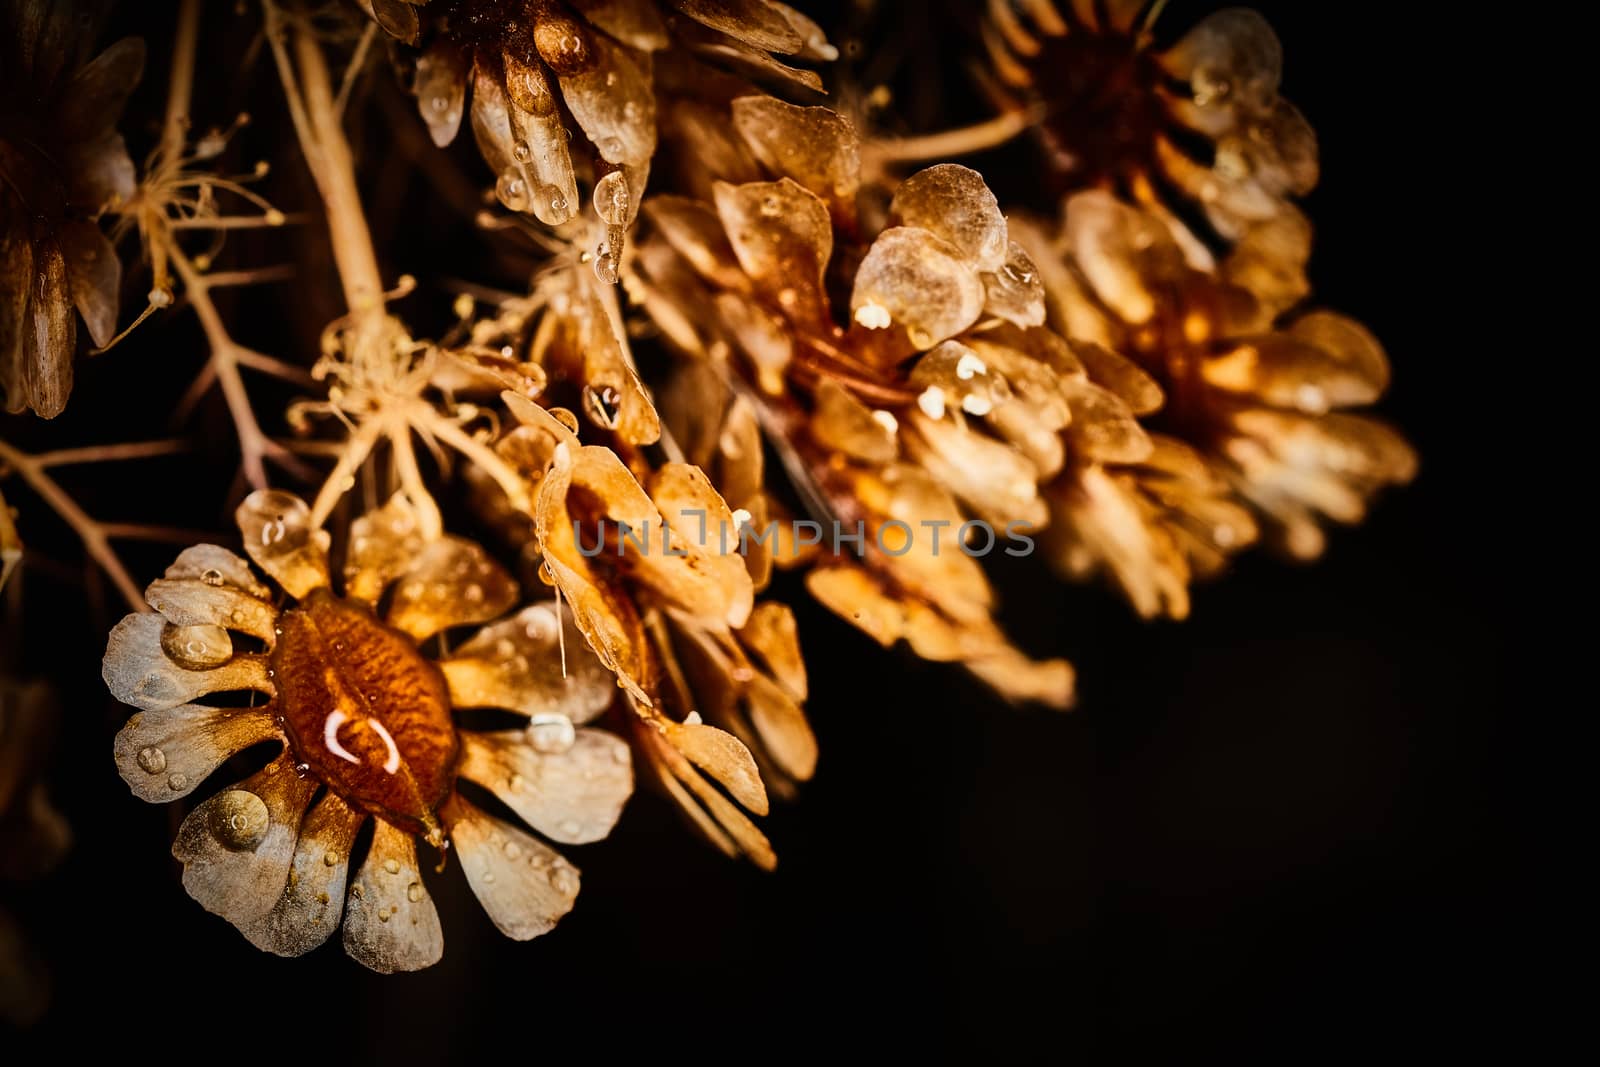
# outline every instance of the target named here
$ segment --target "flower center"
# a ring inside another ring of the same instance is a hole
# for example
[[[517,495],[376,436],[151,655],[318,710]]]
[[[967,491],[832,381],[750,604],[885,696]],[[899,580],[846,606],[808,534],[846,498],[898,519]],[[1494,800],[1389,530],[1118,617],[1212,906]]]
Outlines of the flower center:
[[[458,749],[446,682],[437,667],[422,656],[407,635],[379,621],[369,610],[319,589],[283,615],[272,658],[278,710],[298,761],[350,804],[424,836],[432,836],[439,826],[433,814],[453,785]]]

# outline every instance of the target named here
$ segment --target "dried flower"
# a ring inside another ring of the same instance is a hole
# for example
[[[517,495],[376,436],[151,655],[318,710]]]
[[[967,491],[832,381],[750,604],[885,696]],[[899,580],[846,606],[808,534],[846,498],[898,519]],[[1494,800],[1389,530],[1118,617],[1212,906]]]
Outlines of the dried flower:
[[[184,797],[231,756],[257,743],[276,742],[283,748],[262,770],[201,804],[185,819],[174,846],[189,894],[268,952],[297,956],[323,943],[343,921],[345,951],[377,972],[421,969],[439,960],[443,945],[438,917],[420,873],[414,838],[455,849],[474,893],[503,934],[522,941],[546,932],[571,908],[579,888],[578,871],[542,840],[475,807],[455,789],[458,776],[485,787],[552,842],[587,843],[606,836],[633,788],[630,752],[616,736],[584,725],[609,707],[616,689],[594,658],[562,648],[560,608],[537,603],[513,615],[518,586],[476,544],[452,537],[424,538],[419,514],[402,495],[353,523],[343,570],[344,597],[333,593],[328,566],[329,534],[312,526],[306,503],[280,490],[252,493],[236,513],[247,553],[296,603],[281,608],[244,560],[213,544],[189,548],[146,593],[154,613],[128,615],[111,633],[103,673],[114,696],[141,709],[116,737],[117,768],[137,796],[155,803]],[[527,729],[481,732],[459,728],[452,711],[487,706],[527,716]],[[481,625],[476,634],[435,661],[420,646],[450,628]],[[266,695],[265,706],[227,707],[198,703],[207,695],[242,691]],[[350,875],[357,833],[370,817],[375,827],[365,861]]]
[[[134,193],[134,169],[115,125],[144,65],[143,41],[124,38],[89,60],[92,19],[82,18],[76,4],[51,0],[8,0],[0,10],[0,270],[0,382],[6,411],[30,410],[49,419],[64,410],[71,389],[77,333],[75,307],[98,346],[115,335],[121,268],[115,250],[96,222],[101,213]]]
[[[657,141],[653,57],[674,48],[764,77],[788,79],[814,91],[822,88],[815,74],[777,63],[772,52],[812,59],[834,56],[818,25],[786,5],[765,0],[624,0],[433,0],[358,0],[392,38],[420,46],[413,92],[436,145],[448,145],[458,132],[471,92],[470,121],[480,152],[496,175],[496,194],[505,207],[557,226],[579,213],[579,177],[592,172],[593,203],[609,232],[597,249],[597,268],[614,282],[624,229],[636,215]],[[585,149],[575,155],[566,131],[568,114],[587,139]]]
[[[1400,436],[1379,420],[1344,410],[1375,403],[1389,382],[1388,360],[1376,339],[1355,321],[1333,312],[1309,309],[1278,318],[1271,303],[1226,278],[1203,249],[1170,220],[1095,191],[1068,199],[1061,239],[1053,249],[1039,229],[1019,229],[1041,262],[1053,313],[1077,351],[1098,353],[1097,377],[1127,379],[1131,369],[1159,386],[1139,414],[1162,433],[1147,455],[1102,469],[1078,467],[1051,491],[1061,516],[1058,560],[1074,571],[1094,556],[1109,567],[1144,614],[1184,614],[1188,600],[1181,590],[1190,566],[1204,574],[1253,538],[1254,522],[1238,505],[1247,505],[1266,521],[1275,540],[1296,558],[1313,558],[1325,545],[1317,517],[1356,523],[1376,489],[1412,478],[1416,456]],[[1124,530],[1137,514],[1160,542],[1137,550]]]
[[[798,108],[767,97],[744,97],[731,102],[729,152],[707,155],[705,164],[775,175],[777,180],[709,181],[714,205],[682,197],[656,196],[645,206],[654,234],[638,251],[631,288],[675,347],[718,368],[718,375],[754,403],[810,510],[865,534],[859,560],[835,553],[816,562],[807,585],[824,603],[886,645],[905,639],[926,658],[960,662],[1007,697],[1064,705],[1071,699],[1071,670],[1064,661],[1033,662],[1015,649],[993,621],[994,597],[981,567],[962,547],[976,520],[1012,531],[1036,530],[1048,517],[1037,487],[1063,463],[1057,433],[1071,425],[1116,447],[1133,423],[1069,368],[1067,345],[1044,328],[1044,293],[1031,262],[1010,237],[995,199],[976,172],[952,164],[928,168],[901,184],[889,209],[889,226],[867,241],[858,214],[859,149],[850,121],[823,108]],[[841,327],[833,316],[833,294],[847,295],[852,323]]]
[[[1112,187],[1158,213],[1197,206],[1218,238],[1271,247],[1292,270],[1282,281],[1297,290],[1287,304],[1306,294],[1303,267],[1309,248],[1309,225],[1289,200],[1311,191],[1319,175],[1315,133],[1297,109],[1279,95],[1283,58],[1277,37],[1260,13],[1233,7],[1208,15],[1169,48],[1156,48],[1150,26],[1165,4],[1128,0],[1103,5],[1032,0],[989,3],[984,39],[997,81],[992,87],[1003,102],[1016,109],[1043,102],[1047,113],[1036,129],[1063,190]],[[1162,201],[1165,191],[1179,194],[1171,205]]]

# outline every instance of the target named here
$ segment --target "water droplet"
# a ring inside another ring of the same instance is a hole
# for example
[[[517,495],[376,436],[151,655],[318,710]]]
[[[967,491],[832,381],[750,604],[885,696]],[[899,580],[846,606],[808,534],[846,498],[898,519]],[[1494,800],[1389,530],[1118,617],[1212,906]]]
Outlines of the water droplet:
[[[330,868],[337,866],[340,862],[341,858],[339,854],[331,851],[325,853],[323,859],[324,865]]]
[[[224,577],[221,571],[213,568],[205,570],[201,576],[202,582],[210,586],[222,586],[224,583]]]
[[[519,774],[514,774],[507,782],[507,790],[514,793],[521,793],[526,787],[527,783],[525,777]]]
[[[596,183],[593,200],[596,213],[603,221],[612,226],[621,226],[626,224],[631,204],[631,194],[624,175],[621,171],[614,171],[607,174]]]
[[[175,773],[169,777],[168,782],[169,787],[175,791],[180,791],[186,788],[188,784],[188,779],[186,775],[181,773]]]
[[[444,94],[436,94],[430,98],[429,104],[433,111],[442,115],[446,113],[450,108],[451,102],[450,97]]]
[[[467,602],[475,604],[480,603],[484,600],[485,594],[482,586],[475,583],[467,586],[463,591],[464,598]]]
[[[602,245],[597,250],[593,265],[594,272],[598,280],[607,285],[615,284],[620,278],[620,261],[618,255],[608,245]]]
[[[293,770],[297,778],[305,779],[310,773],[310,767],[308,763],[302,762],[297,762],[294,766]]]
[[[602,138],[597,145],[600,150],[601,155],[609,161],[618,162],[624,150],[624,144],[621,138],[613,135]]]
[[[603,428],[610,430],[616,429],[620,420],[621,394],[612,386],[605,386],[597,390],[587,385],[582,392],[586,410],[594,421]]]
[[[571,720],[563,715],[552,713],[540,713],[531,717],[527,732],[529,742],[537,751],[548,754],[559,754],[568,751],[576,741],[575,728]]]
[[[532,158],[532,151],[528,144],[524,141],[519,141],[514,142],[512,150],[514,158],[521,163],[528,163]]]
[[[246,790],[235,789],[224,792],[215,799],[208,818],[209,827],[213,835],[224,848],[235,852],[252,851],[258,847],[267,835],[271,820],[265,801],[260,797]]]
[[[503,845],[503,852],[508,859],[514,860],[520,857],[522,853],[522,847],[512,840],[506,840]]]
[[[407,888],[407,899],[411,902],[415,903],[421,901],[424,896],[424,890],[422,886],[419,882],[411,882]]]
[[[377,916],[380,922],[387,923],[390,918],[390,913],[380,910]]]
[[[552,868],[548,875],[551,886],[558,892],[564,895],[570,895],[578,892],[579,880],[577,873],[569,866],[562,864]]]
[[[575,837],[581,832],[582,828],[581,824],[575,819],[567,819],[560,824],[560,829],[562,833],[568,837]]]
[[[147,773],[153,775],[162,773],[168,764],[164,751],[157,747],[145,747],[138,752],[137,757],[138,765]]]
[[[508,170],[500,174],[496,183],[496,195],[507,209],[517,212],[524,212],[529,207],[529,200],[527,184],[517,172]]]
[[[383,868],[391,875],[400,873],[400,865],[398,861],[392,858],[384,861]]]

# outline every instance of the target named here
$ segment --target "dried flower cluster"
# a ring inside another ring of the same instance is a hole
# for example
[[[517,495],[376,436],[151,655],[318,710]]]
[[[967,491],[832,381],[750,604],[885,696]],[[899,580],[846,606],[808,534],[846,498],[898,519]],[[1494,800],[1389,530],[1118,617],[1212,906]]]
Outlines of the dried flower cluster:
[[[268,952],[299,956],[340,931],[348,954],[382,973],[430,966],[445,944],[416,841],[460,866],[491,920],[516,940],[547,932],[575,903],[579,871],[552,847],[604,839],[643,773],[716,847],[770,869],[777,853],[755,820],[813,776],[818,760],[796,614],[773,590],[775,573],[795,569],[814,598],[879,643],[964,668],[1008,701],[1068,707],[1075,679],[1067,660],[1024,652],[1006,632],[988,557],[1037,553],[1060,575],[1110,579],[1141,616],[1186,616],[1192,583],[1260,539],[1307,559],[1324,550],[1323,520],[1358,522],[1376,490],[1411,478],[1416,458],[1399,434],[1366,412],[1388,385],[1383,348],[1353,319],[1307,304],[1311,226],[1292,202],[1317,180],[1315,137],[1278,91],[1282,52],[1259,15],[1225,10],[1158,48],[1151,26],[1160,3],[987,2],[980,79],[1001,117],[984,131],[891,146],[824,100],[834,49],[818,19],[774,0],[266,0],[231,15],[182,0],[173,34],[161,136],[137,170],[114,126],[145,56],[132,38],[93,54],[94,26],[48,0],[6,0],[0,99],[0,383],[8,410],[55,416],[68,401],[78,312],[99,347],[181,301],[196,311],[210,354],[190,402],[216,381],[237,429],[245,495],[232,497],[243,556],[214,543],[188,546],[142,593],[110,543],[142,528],[93,521],[48,474],[53,465],[157,456],[164,441],[32,454],[0,441],[0,469],[70,524],[134,610],[112,630],[102,669],[112,695],[138,709],[115,738],[116,768],[141,800],[172,803],[219,779],[183,820],[173,847],[189,894]],[[465,118],[485,166],[463,225],[539,254],[516,293],[442,278],[455,326],[429,338],[396,310],[430,264],[391,262],[369,226],[362,145],[385,136],[368,109],[387,82],[414,96],[427,167],[444,167]],[[274,207],[255,189],[268,165],[220,171],[237,120],[207,113],[193,91],[200,40],[222,18],[254,20],[282,107],[275,121],[296,144],[318,202]],[[233,339],[216,291],[295,275],[256,264],[218,268],[227,232],[280,228],[332,262],[343,303],[314,353],[261,353]],[[976,169],[924,156],[996,134],[1036,135],[1057,199],[1007,205]],[[297,383],[307,394],[283,413],[258,410],[242,368]],[[0,584],[23,554],[21,531],[0,498]],[[134,271],[150,274],[145,312],[121,325],[118,292]],[[281,413],[296,440],[268,435]],[[218,124],[196,138],[191,112]]]

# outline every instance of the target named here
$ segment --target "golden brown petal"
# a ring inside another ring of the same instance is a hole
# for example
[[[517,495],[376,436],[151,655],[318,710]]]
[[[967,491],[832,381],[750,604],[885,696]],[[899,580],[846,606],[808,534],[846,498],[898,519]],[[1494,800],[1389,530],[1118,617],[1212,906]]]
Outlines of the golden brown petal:
[[[666,48],[671,43],[666,26],[653,0],[567,0],[587,21],[632,48],[649,51]]]
[[[486,626],[439,664],[449,685],[452,703],[457,708],[497,707],[532,716],[558,715],[577,723],[589,722],[611,705],[617,690],[611,674],[574,632],[562,651],[560,627],[571,622],[570,612],[558,615],[553,604],[534,604],[506,620]]]
[[[496,193],[503,205],[516,212],[531,211],[546,225],[561,225],[578,212],[579,200],[567,139],[548,75],[535,58],[526,62],[512,56],[509,70],[499,57],[480,53],[474,65],[471,114],[474,136],[482,156],[497,176]]]
[[[350,867],[350,851],[366,815],[351,809],[334,792],[326,792],[304,818],[282,894],[269,912],[259,918],[238,925],[242,933],[257,948],[285,957],[298,957],[322,945],[339,926],[344,911],[346,884]]]
[[[809,426],[818,443],[856,459],[875,464],[887,463],[895,459],[900,452],[894,422],[874,417],[874,413],[847,390],[835,382],[825,379],[816,390],[816,408]]]
[[[374,819],[375,831],[367,857],[352,881],[345,906],[343,942],[346,953],[362,965],[381,974],[422,970],[440,960],[443,950],[443,936],[437,911],[421,877],[413,836],[381,819]]]
[[[462,776],[491,790],[534,829],[553,841],[579,845],[603,839],[615,824],[633,788],[631,757],[627,744],[614,735],[600,730],[578,729],[571,746],[559,751],[541,751],[524,731],[463,734]]]
[[[765,815],[768,811],[768,801],[758,768],[747,747],[731,734],[710,725],[691,723],[676,723],[659,718],[657,727],[669,744],[724,787],[739,804],[758,815]]]
[[[796,622],[792,609],[786,604],[768,600],[756,606],[748,622],[738,633],[741,644],[752,651],[793,700],[803,702],[808,694],[806,670],[800,647]]]
[[[958,498],[965,502],[980,517],[1000,528],[1014,521],[1041,528],[1047,520],[1047,510],[1037,491],[1038,472],[1034,465],[1010,445],[970,430],[947,419],[931,419],[919,411],[907,413],[914,432],[906,435],[908,454]]]
[[[67,270],[62,252],[53,240],[34,245],[34,275],[31,286],[30,308],[22,323],[22,335],[20,404],[31,407],[42,418],[53,418],[64,410],[73,382],[73,359],[76,343],[75,316],[69,299]]]
[[[282,737],[268,710],[211,708],[199,705],[183,705],[166,709],[142,711],[132,716],[115,738],[114,755],[119,773],[137,797],[153,803],[167,802],[188,795],[224,761],[252,745]]]
[[[957,255],[977,271],[992,272],[1001,270],[1006,263],[1008,251],[1007,225],[998,203],[978,172],[956,164],[940,164],[912,175],[896,189],[890,208],[892,218],[901,226],[915,227],[932,233],[957,250]]]
[[[780,10],[762,0],[666,0],[669,4],[693,20],[763,51],[791,54],[799,52],[807,42]]]
[[[302,598],[313,589],[329,586],[328,555],[330,536],[325,530],[311,528],[309,507],[299,498],[282,490],[262,489],[251,493],[236,509],[235,515],[247,555],[293,597]]]
[[[732,101],[732,122],[763,166],[777,176],[791,178],[827,202],[837,223],[853,227],[856,216],[856,199],[861,165],[859,139],[851,120],[825,107],[798,107],[768,96],[751,96]]]
[[[591,38],[591,61],[584,69],[569,74],[556,67],[563,99],[581,129],[608,163],[641,166],[649,162],[656,148],[656,105],[651,80],[648,54],[637,54],[599,33]]]
[[[825,273],[833,249],[833,230],[828,208],[820,198],[791,179],[785,178],[775,182],[732,185],[718,181],[714,188],[716,208],[741,267],[768,297],[803,317],[817,319],[826,314]]]
[[[505,614],[516,602],[519,588],[508,572],[475,543],[448,535],[423,547],[399,582],[390,605],[387,621],[420,641],[455,626],[485,622]]]
[[[804,713],[797,702],[774,682],[758,674],[747,684],[745,701],[750,721],[765,752],[783,773],[798,781],[807,781],[814,775],[818,757],[818,744]]]
[[[540,840],[482,811],[457,795],[440,811],[473,892],[500,931],[514,940],[527,940],[547,932],[573,907],[580,887],[579,871]]]
[[[184,819],[172,848],[173,856],[184,864],[183,885],[201,906],[239,926],[261,917],[274,907],[287,881],[304,812],[318,786],[314,780],[300,778],[292,771],[292,761],[287,753],[245,781],[208,799]]]

